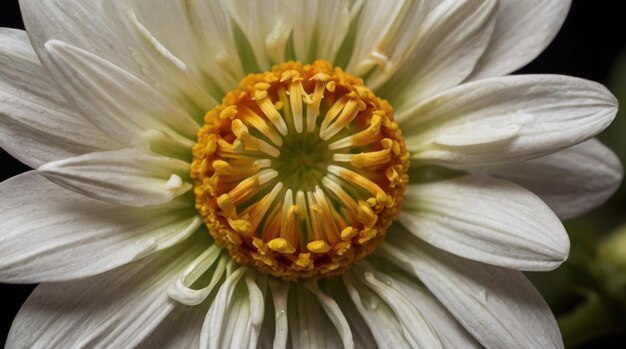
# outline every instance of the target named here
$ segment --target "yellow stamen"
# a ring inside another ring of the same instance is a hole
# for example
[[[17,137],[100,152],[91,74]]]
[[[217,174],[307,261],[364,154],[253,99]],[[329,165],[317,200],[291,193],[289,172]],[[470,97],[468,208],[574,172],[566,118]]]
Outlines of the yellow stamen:
[[[251,230],[255,231],[263,218],[271,207],[272,204],[278,195],[282,188],[283,184],[279,182],[275,186],[271,192],[266,195],[259,201],[253,205],[242,213],[249,216],[249,221],[251,225]]]
[[[358,233],[358,230],[353,227],[347,227],[341,231],[341,239],[344,240],[350,240],[355,237]]]
[[[357,203],[350,195],[346,193],[338,183],[333,181],[328,178],[330,177],[325,177],[322,181],[322,183],[327,190],[340,202],[340,204],[348,210],[355,219],[359,216]]]
[[[382,119],[380,114],[374,114],[371,120],[368,128],[354,135],[349,136],[339,140],[333,143],[328,148],[334,150],[350,147],[359,147],[367,145],[375,142],[377,138],[380,134],[380,129],[382,125]]]
[[[317,211],[317,215],[322,232],[323,233],[319,235],[325,236],[325,240],[332,244],[338,242],[340,234],[340,230],[337,226],[333,213],[334,209],[329,204],[323,191],[317,186],[313,196],[319,208],[319,211]]]
[[[245,148],[249,150],[258,150],[276,158],[281,154],[279,150],[263,140],[260,139],[249,134],[249,130],[248,129],[241,120],[237,119],[232,121],[232,132],[236,135],[238,139],[241,139],[244,144]]]
[[[311,133],[315,131],[317,117],[319,117],[321,100],[323,99],[326,86],[328,82],[331,78],[328,74],[318,73],[310,79],[316,81],[315,88],[313,94],[306,103],[308,104],[307,109],[307,132]]]
[[[309,97],[302,85],[302,79],[299,72],[292,70],[283,73],[279,82],[284,82],[288,80],[291,80],[289,87],[290,105],[295,129],[297,133],[301,133],[303,130],[303,100]]]
[[[248,125],[255,128],[260,132],[266,136],[277,146],[281,146],[283,143],[282,137],[277,133],[273,127],[269,127],[271,126],[263,119],[257,114],[249,108],[246,107],[242,109],[241,116],[241,120]]]
[[[341,113],[336,119],[334,123],[326,128],[322,127],[322,129],[320,133],[320,137],[324,140],[328,140],[339,132],[352,122],[359,112],[365,110],[365,105],[360,99],[356,98],[351,98],[346,104]]]
[[[308,243],[307,245],[307,249],[312,252],[314,253],[318,253],[322,254],[328,252],[331,248],[329,244],[325,241],[321,240],[316,240],[318,241],[313,241]]]
[[[359,221],[360,221],[364,224],[366,228],[370,228],[374,226],[378,218],[378,217],[374,212],[369,205],[366,204],[366,202],[360,201],[358,207],[358,213]]]
[[[363,169],[374,170],[384,167],[392,160],[391,151],[390,149],[384,149],[379,151],[364,153],[353,155],[351,160],[351,164],[355,167]]]
[[[237,157],[237,155],[243,153],[244,149],[244,143],[237,139],[230,143],[225,140],[221,138],[217,138],[217,153],[222,157]]]
[[[294,264],[298,267],[302,269],[306,270],[310,269],[313,265],[313,262],[312,262],[310,253],[301,253],[300,255],[299,253],[297,260]]]
[[[363,244],[369,241],[377,236],[378,232],[379,231],[375,228],[368,228],[370,229],[365,229],[359,233],[358,244]]]
[[[341,168],[337,166],[331,165],[328,169],[329,172],[355,185],[364,189],[373,195],[380,204],[386,203],[386,195],[384,191],[376,184],[370,180],[355,172],[344,168]]]
[[[291,244],[285,239],[281,238],[277,238],[268,242],[267,246],[272,250],[277,252],[289,254],[293,253],[296,251],[295,247]]]
[[[287,135],[287,128],[285,122],[281,116],[279,112],[268,96],[268,92],[266,91],[257,90],[255,93],[254,98],[263,112],[269,119],[274,125],[279,132],[283,135]]]
[[[218,205],[224,212],[226,217],[232,217],[236,215],[236,206],[248,199],[257,192],[260,185],[262,185],[276,176],[277,172],[273,170],[265,170],[265,171],[245,180],[239,184],[227,194],[224,194],[217,198]]]
[[[238,112],[237,107],[235,106],[227,106],[220,114],[220,120],[231,119],[231,121]]]
[[[299,237],[299,233],[297,223],[298,207],[295,205],[293,205],[293,194],[291,189],[288,189],[285,195],[285,198],[283,202],[281,220],[281,229],[280,236],[284,238],[293,245],[299,245],[300,240]]]
[[[252,232],[252,226],[250,222],[246,220],[240,219],[238,220],[229,218],[228,221],[230,226],[237,232],[243,235],[250,237]]]
[[[343,96],[336,101],[326,114],[326,115],[321,125],[321,130],[326,130],[332,121],[338,116],[339,116],[342,111],[346,106],[349,100],[348,96]]]

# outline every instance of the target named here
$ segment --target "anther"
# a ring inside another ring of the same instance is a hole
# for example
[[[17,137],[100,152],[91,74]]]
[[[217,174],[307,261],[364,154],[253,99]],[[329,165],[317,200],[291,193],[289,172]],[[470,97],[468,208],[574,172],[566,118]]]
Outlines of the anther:
[[[220,118],[221,120],[230,119],[232,120],[237,113],[237,107],[235,106],[227,106],[220,114]]]
[[[288,134],[288,132],[286,124],[276,107],[268,97],[268,91],[256,90],[254,96],[254,98],[259,106],[263,112],[273,124],[280,133],[284,136]]]
[[[242,141],[246,148],[252,150],[258,150],[271,156],[275,158],[280,155],[280,150],[271,145],[263,140],[251,135],[250,134],[248,129],[240,119],[235,119],[231,125],[233,134]]]
[[[364,169],[375,170],[385,166],[392,160],[391,151],[390,149],[383,149],[383,150],[372,152],[357,154],[353,155],[351,159],[351,164],[355,167]]]
[[[355,172],[350,170],[333,165],[328,167],[328,171],[333,174],[355,185],[364,189],[373,195],[379,203],[384,204],[386,201],[386,195],[384,191],[376,184],[370,180]]]
[[[347,227],[342,230],[341,235],[340,235],[342,240],[346,241],[350,240],[355,237],[358,233],[358,231],[356,228],[352,227]]]
[[[281,146],[283,144],[283,140],[281,136],[263,119],[257,114],[249,108],[246,107],[241,109],[241,120],[249,126],[256,128],[260,132],[269,138],[271,142],[277,146]]]
[[[252,227],[251,223],[247,220],[243,219],[233,219],[229,218],[228,221],[230,226],[237,232],[243,235],[250,237],[252,233]]]
[[[327,112],[320,129],[322,131],[327,129],[330,124],[340,113],[344,108],[348,102],[348,97],[343,96],[337,100]]]
[[[281,238],[277,238],[268,242],[267,245],[270,249],[277,252],[290,254],[295,252],[296,250],[294,246],[289,243],[286,239]]]
[[[328,252],[331,248],[329,244],[325,241],[321,240],[316,240],[318,241],[313,241],[308,243],[306,247],[310,251],[314,253],[317,253],[322,254]]]
[[[346,104],[341,113],[335,122],[327,128],[320,131],[320,137],[324,140],[328,140],[350,124],[362,109],[362,101],[359,99],[350,99]]]

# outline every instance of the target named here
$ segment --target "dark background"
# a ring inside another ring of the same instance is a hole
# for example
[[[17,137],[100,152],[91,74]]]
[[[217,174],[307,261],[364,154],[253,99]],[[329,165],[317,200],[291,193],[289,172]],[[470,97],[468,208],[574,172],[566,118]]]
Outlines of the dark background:
[[[626,2],[618,0],[574,0],[571,11],[560,33],[550,47],[535,61],[520,71],[520,73],[545,73],[570,75],[606,83],[612,66],[626,46]],[[10,285],[0,284],[0,343],[4,343],[13,318],[35,285]],[[2,0],[0,7],[0,27],[23,28],[17,0]],[[29,169],[17,161],[0,149],[0,182]],[[588,347],[618,348],[612,341],[619,340],[624,343],[623,339],[613,337],[599,341]]]

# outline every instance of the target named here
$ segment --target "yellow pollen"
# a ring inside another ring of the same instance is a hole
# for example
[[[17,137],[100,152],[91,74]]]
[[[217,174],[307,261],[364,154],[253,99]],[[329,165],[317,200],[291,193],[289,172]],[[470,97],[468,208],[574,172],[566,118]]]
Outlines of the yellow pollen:
[[[277,238],[272,240],[266,245],[270,248],[270,249],[277,252],[286,253],[290,254],[295,252],[296,250],[294,246],[289,243],[286,239],[281,238]]]
[[[205,114],[205,124],[198,133],[198,143],[194,146],[191,173],[195,186],[196,206],[216,243],[227,249],[236,262],[252,266],[262,272],[289,281],[334,276],[342,273],[359,260],[370,254],[384,240],[388,228],[399,213],[403,193],[408,180],[409,157],[403,137],[393,118],[393,110],[387,102],[377,97],[362,81],[323,61],[308,65],[292,62],[277,65],[270,71],[245,77],[237,89],[226,94],[221,105]]]
[[[238,111],[236,106],[230,106],[221,111],[220,115],[220,119],[222,120],[227,119],[233,119],[236,114],[237,116]]]
[[[358,230],[353,227],[347,227],[341,231],[341,239],[344,240],[350,240],[355,236],[358,234]]]
[[[306,247],[310,251],[316,253],[321,253],[319,254],[327,253],[331,248],[329,244],[325,241],[321,240],[316,240],[318,241],[313,241],[308,243]]]
[[[251,236],[252,230],[252,225],[250,221],[243,219],[235,220],[237,219],[228,219],[229,225],[237,232],[243,235],[247,236]]]

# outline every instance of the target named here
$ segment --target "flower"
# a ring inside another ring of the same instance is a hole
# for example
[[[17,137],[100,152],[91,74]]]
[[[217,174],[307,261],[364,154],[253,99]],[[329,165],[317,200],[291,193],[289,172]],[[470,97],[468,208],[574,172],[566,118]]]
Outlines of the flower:
[[[560,220],[579,215],[603,203],[614,192],[622,177],[622,167],[611,151],[592,138],[610,124],[618,108],[615,99],[602,85],[576,78],[550,75],[505,76],[538,56],[556,34],[569,8],[569,1],[312,1],[273,1],[23,0],[21,5],[28,32],[0,30],[1,119],[0,146],[34,169],[0,184],[0,281],[40,283],[15,319],[6,347],[279,347],[563,347],[558,328],[545,302],[520,271],[543,271],[555,268],[567,258],[570,243]]]

